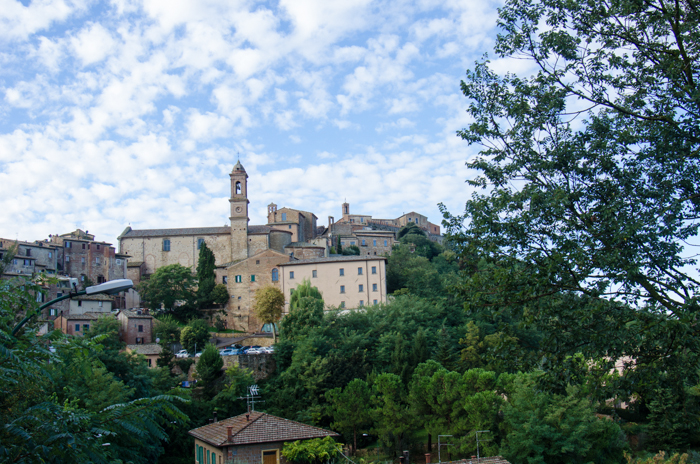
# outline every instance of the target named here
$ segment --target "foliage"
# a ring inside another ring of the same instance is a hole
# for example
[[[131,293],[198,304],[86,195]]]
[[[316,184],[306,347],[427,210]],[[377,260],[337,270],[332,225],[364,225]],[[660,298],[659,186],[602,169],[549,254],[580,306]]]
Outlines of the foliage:
[[[158,311],[162,310],[177,313],[175,310],[180,306],[192,306],[196,298],[195,290],[196,278],[192,273],[191,269],[178,264],[173,264],[158,268],[150,277],[150,278],[139,283],[138,290],[142,300],[148,307],[154,311]]]
[[[330,461],[339,455],[341,448],[331,437],[324,437],[300,441],[286,442],[283,447],[282,454],[287,460],[293,463],[304,464],[321,464]]]
[[[216,395],[218,387],[217,382],[222,377],[223,360],[219,352],[214,344],[208,343],[202,351],[202,353],[197,362],[195,370],[195,378],[201,383],[202,389],[202,397],[206,400],[210,400]],[[200,383],[196,384],[199,388]]]
[[[580,393],[578,387],[569,387],[564,395],[546,393],[538,389],[533,374],[519,374],[513,380],[506,392],[509,401],[504,408],[504,427],[507,434],[501,450],[504,457],[513,462],[552,463],[568,462],[575,463],[597,462],[602,463],[619,463],[622,459],[622,453],[625,447],[624,435],[618,425],[611,420],[596,417],[594,407],[590,400]]]
[[[181,328],[179,323],[170,315],[163,315],[154,320],[154,326],[153,330],[156,337],[160,339],[160,343],[162,346],[177,343],[180,339]]]
[[[412,429],[415,418],[411,413],[407,401],[407,392],[400,377],[391,373],[381,373],[375,380],[372,387],[372,403],[374,407],[372,414],[375,419],[373,430],[377,435],[383,446],[394,453],[398,453],[405,448],[408,432]]]
[[[188,420],[175,405],[180,399],[173,396],[157,395],[149,397],[135,397],[138,390],[117,377],[96,355],[102,351],[110,351],[95,342],[108,337],[109,330],[95,337],[65,337],[58,333],[38,337],[31,323],[14,338],[10,333],[15,318],[16,302],[27,301],[30,306],[21,309],[25,312],[34,309],[35,298],[31,298],[31,292],[38,290],[29,282],[18,284],[3,279],[0,283],[0,425],[0,459],[4,462],[36,463],[43,462],[71,462],[80,461],[106,463],[121,459],[137,463],[153,462],[162,451],[161,440],[167,439],[165,424],[175,420],[184,422]],[[47,348],[50,343],[58,348],[54,354]],[[98,324],[97,332],[108,328],[107,324]]]
[[[303,298],[308,297],[320,300],[322,304],[323,302],[322,296],[320,292],[316,287],[312,286],[309,279],[304,279],[294,290],[294,291],[290,297],[290,312],[296,308],[300,307],[300,302]]]
[[[645,458],[634,458],[626,452],[625,454],[625,458],[628,464],[686,464],[688,461],[688,454],[680,454],[676,453],[666,458],[666,454],[663,450],[656,455],[651,457]]]
[[[198,308],[209,308],[213,302],[213,298],[212,293],[216,285],[215,264],[215,257],[213,253],[204,241],[199,248],[199,253],[196,274],[198,285],[196,295]]]
[[[3,256],[0,260],[0,275],[5,275],[5,268],[9,267],[18,250],[18,246],[17,241],[7,247],[4,251]]]
[[[227,289],[226,285],[222,284],[216,284],[213,289],[211,293],[211,299],[214,304],[223,305],[227,303],[230,296]]]
[[[193,354],[197,345],[201,350],[210,339],[208,327],[205,321],[201,319],[193,319],[188,324],[188,325],[181,330],[180,341],[184,349]]]
[[[255,300],[253,305],[253,309],[256,315],[262,322],[273,326],[273,334],[274,344],[277,340],[277,334],[274,328],[277,321],[281,318],[285,302],[285,297],[281,290],[271,284],[258,289],[255,294]]]
[[[360,248],[356,245],[349,245],[342,249],[342,255],[354,255],[358,256],[362,253],[361,252]]]
[[[352,440],[351,446],[353,455],[357,452],[357,434],[367,429],[372,422],[372,417],[370,413],[370,397],[371,391],[369,386],[363,379],[353,379],[342,389],[339,387],[328,391],[325,395],[334,420],[331,427],[347,436],[351,434]]]
[[[240,398],[244,396],[248,393],[248,387],[255,384],[251,369],[245,369],[235,365],[231,365],[226,371],[220,391],[217,394],[213,401],[217,408],[223,415],[222,417],[230,417],[244,413],[246,410],[246,405]]]
[[[396,237],[399,241],[406,235],[426,236],[426,234],[416,223],[410,222],[398,230]]]

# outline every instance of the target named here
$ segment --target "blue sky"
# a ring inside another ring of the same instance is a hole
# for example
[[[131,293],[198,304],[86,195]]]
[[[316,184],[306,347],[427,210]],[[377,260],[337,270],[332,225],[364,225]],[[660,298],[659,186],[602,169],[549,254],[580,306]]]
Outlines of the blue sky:
[[[137,229],[228,225],[229,172],[239,156],[248,173],[251,224],[264,224],[267,203],[313,211],[324,225],[329,215],[340,217],[340,204],[347,198],[352,212],[390,218],[415,209],[439,224],[438,202],[444,202],[453,213],[460,213],[470,191],[464,180],[475,175],[463,165],[477,150],[454,135],[469,122],[465,112],[468,103],[459,90],[460,81],[471,64],[493,48],[498,1],[345,1],[283,0],[278,2],[165,0],[138,2],[119,0],[103,3],[62,0],[24,2],[0,1],[0,237],[32,240],[81,228],[97,235],[98,240],[113,241],[128,224]],[[515,70],[516,62],[493,63],[496,71]]]

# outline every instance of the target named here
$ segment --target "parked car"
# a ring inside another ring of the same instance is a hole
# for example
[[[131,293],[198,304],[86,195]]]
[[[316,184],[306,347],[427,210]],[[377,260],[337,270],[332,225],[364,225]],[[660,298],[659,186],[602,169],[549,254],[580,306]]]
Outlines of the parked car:
[[[187,358],[190,356],[188,352],[186,352],[188,351],[183,349],[183,350],[178,351],[175,355],[176,358]]]
[[[261,354],[265,353],[264,348],[258,347],[257,348],[253,347],[248,350],[247,350],[246,354],[252,355],[253,354]]]
[[[221,356],[226,356],[237,355],[239,352],[239,350],[232,348],[227,348],[220,351],[220,353]]]
[[[257,345],[253,346],[246,346],[242,347],[242,353],[240,354],[253,354],[255,353],[250,353],[250,350],[257,349],[258,349],[261,347]]]
[[[196,353],[195,353],[194,357],[197,358],[199,358],[202,354],[202,352],[198,352]]]
[[[266,353],[270,354],[274,353],[274,346],[270,346],[266,347],[263,347],[262,349],[264,353]]]

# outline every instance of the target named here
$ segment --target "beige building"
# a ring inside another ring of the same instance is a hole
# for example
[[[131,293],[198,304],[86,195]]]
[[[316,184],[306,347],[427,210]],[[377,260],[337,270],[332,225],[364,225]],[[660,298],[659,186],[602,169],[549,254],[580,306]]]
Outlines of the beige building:
[[[86,313],[97,313],[110,314],[113,306],[113,300],[109,296],[102,294],[94,294],[90,295],[75,296],[69,300],[69,310],[71,315],[78,315]]]
[[[278,210],[276,204],[272,203],[268,206],[268,223],[267,225],[277,230],[284,230],[292,232],[292,242],[301,242],[313,240],[316,236],[317,232],[317,216],[310,212],[297,210],[290,208],[282,208]]]
[[[327,307],[350,308],[357,308],[386,302],[386,258],[378,256],[335,256],[335,257],[311,259],[286,262],[279,265],[281,276],[282,285],[281,289],[286,296],[285,313],[289,312],[289,299],[295,288],[305,279],[310,280],[311,284],[320,291]]]

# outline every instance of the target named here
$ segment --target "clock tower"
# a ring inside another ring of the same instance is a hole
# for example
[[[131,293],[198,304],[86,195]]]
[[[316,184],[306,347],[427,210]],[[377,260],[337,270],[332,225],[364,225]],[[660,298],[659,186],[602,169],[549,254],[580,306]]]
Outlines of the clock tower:
[[[248,258],[248,206],[249,202],[247,196],[247,174],[239,159],[230,174],[231,182],[231,196],[230,200],[231,212],[230,218],[231,226],[231,260],[234,261]]]

